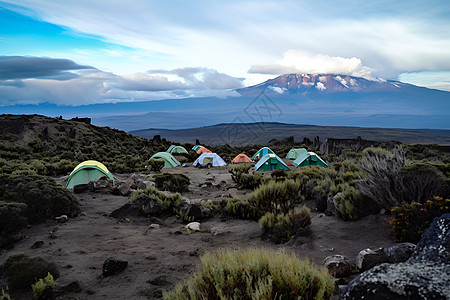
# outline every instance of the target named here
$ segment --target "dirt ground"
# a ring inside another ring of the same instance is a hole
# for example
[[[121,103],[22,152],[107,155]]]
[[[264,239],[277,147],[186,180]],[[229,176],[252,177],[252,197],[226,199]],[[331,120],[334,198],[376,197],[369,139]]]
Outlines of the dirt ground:
[[[308,239],[291,241],[281,245],[276,245],[269,241],[261,239],[261,231],[257,222],[241,220],[225,220],[219,215],[201,224],[211,232],[189,234],[181,231],[184,227],[179,218],[173,217],[163,219],[129,216],[125,219],[118,220],[109,216],[111,212],[128,202],[128,197],[90,192],[77,194],[81,205],[81,214],[65,223],[59,224],[53,221],[33,226],[25,231],[26,238],[15,244],[14,248],[0,253],[0,265],[12,254],[21,253],[41,257],[56,264],[61,272],[57,284],[63,286],[77,280],[82,288],[81,292],[67,295],[59,299],[156,299],[162,297],[162,291],[171,289],[181,280],[189,278],[190,274],[201,267],[200,256],[207,251],[213,251],[220,248],[237,248],[252,247],[278,249],[296,253],[299,257],[306,257],[320,266],[328,255],[341,254],[351,259],[355,258],[359,251],[368,248],[388,247],[394,243],[391,238],[387,215],[374,215],[352,222],[345,222],[332,217],[313,213],[311,229],[312,237]],[[166,171],[170,173],[183,173],[191,178],[190,191],[182,194],[192,202],[207,200],[219,201],[222,197],[235,196],[245,198],[250,191],[237,190],[226,168],[199,169],[192,167],[183,168],[180,167]],[[109,256],[128,261],[128,267],[120,274],[104,278],[101,276],[103,263]],[[15,299],[32,299],[32,293],[27,295],[21,294],[13,295]],[[37,249],[30,249],[36,241],[44,241],[43,246]],[[153,223],[160,223],[160,229],[148,228]],[[126,179],[129,175],[117,175],[122,179]],[[206,181],[213,184],[205,186]]]

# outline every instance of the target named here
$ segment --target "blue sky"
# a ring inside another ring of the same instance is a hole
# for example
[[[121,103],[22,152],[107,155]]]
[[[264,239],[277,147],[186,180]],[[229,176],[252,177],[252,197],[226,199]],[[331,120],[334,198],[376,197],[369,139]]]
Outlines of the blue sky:
[[[234,88],[251,85],[287,72],[312,73],[341,73],[373,79],[380,77],[450,91],[450,1],[438,1],[322,1],[159,1],[135,0],[126,2],[115,0],[68,0],[64,1],[36,0],[0,1],[0,105],[31,104],[45,102],[74,105],[108,102],[153,100],[197,96],[232,96]]]

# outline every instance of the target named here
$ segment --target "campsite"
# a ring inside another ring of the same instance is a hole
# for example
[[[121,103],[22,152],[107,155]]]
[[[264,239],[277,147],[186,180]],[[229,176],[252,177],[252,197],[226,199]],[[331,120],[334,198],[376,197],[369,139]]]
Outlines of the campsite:
[[[204,268],[203,261],[208,255],[217,251],[265,251],[275,257],[281,253],[293,254],[312,263],[311,270],[325,270],[327,276],[320,279],[324,299],[338,299],[342,290],[354,294],[358,290],[347,290],[363,272],[370,272],[383,263],[391,267],[408,263],[402,258],[391,258],[390,248],[410,256],[426,229],[417,225],[429,226],[434,218],[448,212],[449,190],[448,186],[450,150],[448,146],[420,145],[354,140],[333,141],[333,147],[308,143],[245,146],[241,147],[183,144],[175,144],[159,136],[147,140],[107,128],[94,126],[78,120],[64,120],[39,116],[3,116],[0,120],[4,129],[9,131],[0,152],[1,242],[0,265],[14,264],[12,257],[39,257],[57,268],[56,284],[47,288],[54,299],[172,299],[176,287],[190,279]],[[7,267],[0,274],[0,286],[15,299],[33,299],[32,285],[35,281],[18,272],[19,283],[14,280]],[[428,290],[445,294],[449,287],[439,282],[443,276],[426,281]],[[123,265],[120,269],[107,273],[106,261],[112,257]],[[405,202],[392,205],[392,199],[382,195],[387,191],[401,199],[415,199],[411,204]],[[433,262],[428,266],[446,275],[445,263]],[[385,186],[383,180],[387,177],[405,186]],[[13,132],[7,124],[14,124],[19,130]],[[364,144],[356,151],[348,148]],[[419,273],[425,271],[412,265]]]

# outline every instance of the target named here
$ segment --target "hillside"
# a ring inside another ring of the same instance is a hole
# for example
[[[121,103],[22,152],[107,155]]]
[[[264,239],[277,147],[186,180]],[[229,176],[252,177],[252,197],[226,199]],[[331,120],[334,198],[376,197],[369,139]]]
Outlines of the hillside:
[[[99,160],[107,164],[112,171],[125,171],[143,167],[150,156],[157,151],[165,151],[169,145],[163,141],[151,141],[111,128],[91,125],[88,118],[65,120],[61,118],[53,118],[37,115],[0,115],[0,157],[9,160],[19,160],[33,164],[39,173],[48,175],[65,174],[73,169],[77,163],[87,159]]]
[[[317,136],[322,140],[329,138],[356,138],[359,136],[366,140],[381,141],[397,141],[408,144],[450,144],[450,130],[417,130],[374,128],[351,127],[302,125],[279,123],[234,123],[232,124],[221,124],[196,128],[178,130],[158,129],[148,129],[132,131],[129,133],[145,138],[152,138],[155,134],[172,141],[182,143],[194,143],[197,138],[203,144],[219,145],[228,144],[232,146],[238,146],[256,144],[267,144],[271,139],[276,139],[280,140],[293,135],[295,142],[301,142],[304,138],[308,138],[312,140]]]

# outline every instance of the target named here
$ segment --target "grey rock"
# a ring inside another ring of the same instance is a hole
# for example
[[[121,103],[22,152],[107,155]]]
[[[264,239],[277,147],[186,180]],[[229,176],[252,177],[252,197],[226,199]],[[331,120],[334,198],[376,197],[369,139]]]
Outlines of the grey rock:
[[[73,187],[73,192],[76,193],[76,194],[85,192],[89,190],[89,185],[87,184],[78,184]]]
[[[112,187],[113,185],[113,181],[107,177],[105,176],[103,176],[99,178],[91,181],[88,184],[91,191],[104,191]]]
[[[325,215],[330,216],[337,215],[338,213],[338,211],[335,198],[341,194],[343,193],[341,191],[334,196],[332,196],[327,198],[327,207],[324,213]]]
[[[324,265],[332,276],[338,278],[347,277],[351,275],[355,272],[356,268],[355,265],[350,262],[349,259],[342,255],[331,255],[333,256],[328,256],[324,261]]]
[[[384,248],[380,248],[375,250],[367,249],[360,251],[356,259],[356,264],[359,269],[364,271],[369,269],[375,266],[380,264],[389,262],[389,260],[386,254],[383,249]]]
[[[119,195],[126,196],[130,195],[132,191],[131,188],[130,184],[126,182],[122,182],[114,188],[114,193]]]
[[[118,274],[124,270],[127,266],[129,262],[122,260],[116,258],[110,257],[104,261],[102,269],[102,274],[104,277]]]
[[[414,252],[416,245],[415,245],[411,243],[399,243],[385,249],[384,250],[389,260],[389,262],[394,263],[404,262],[408,260]]]
[[[361,274],[350,282],[342,295],[341,299],[436,299],[449,299],[450,291],[450,283],[449,285],[450,271],[449,257],[450,249],[450,214],[445,214],[440,217],[435,219],[428,230],[423,234],[410,259],[405,262],[390,264],[385,263],[375,267]]]
[[[147,215],[159,215],[164,213],[167,211],[167,207],[161,204],[156,200],[145,194],[140,194],[137,199],[135,203],[135,204],[139,206],[142,212]]]
[[[200,205],[196,204],[190,204],[187,209],[186,212],[186,216],[193,219],[194,222],[203,218],[202,209]]]

